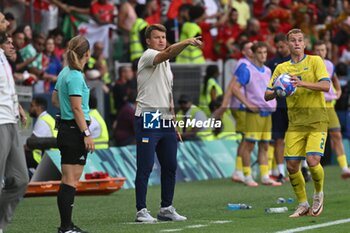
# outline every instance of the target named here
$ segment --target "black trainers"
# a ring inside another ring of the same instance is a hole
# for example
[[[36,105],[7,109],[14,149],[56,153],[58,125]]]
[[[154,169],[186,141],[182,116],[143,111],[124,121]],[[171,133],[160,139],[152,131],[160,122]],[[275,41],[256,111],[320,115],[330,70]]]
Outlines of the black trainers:
[[[302,173],[304,178],[305,182],[309,182],[311,179],[311,175],[309,171],[306,167],[302,167],[301,170]]]
[[[58,229],[58,233],[90,233],[81,229],[77,226],[76,225],[72,225],[72,226],[67,228],[63,228],[59,227]]]

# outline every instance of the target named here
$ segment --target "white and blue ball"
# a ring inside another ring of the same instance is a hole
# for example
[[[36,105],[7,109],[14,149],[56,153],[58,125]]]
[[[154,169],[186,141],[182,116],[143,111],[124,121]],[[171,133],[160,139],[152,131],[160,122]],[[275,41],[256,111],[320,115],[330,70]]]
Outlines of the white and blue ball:
[[[291,77],[287,74],[280,74],[276,79],[273,85],[273,87],[276,93],[279,97],[285,97],[290,96],[294,94],[297,88],[293,86],[291,79]]]

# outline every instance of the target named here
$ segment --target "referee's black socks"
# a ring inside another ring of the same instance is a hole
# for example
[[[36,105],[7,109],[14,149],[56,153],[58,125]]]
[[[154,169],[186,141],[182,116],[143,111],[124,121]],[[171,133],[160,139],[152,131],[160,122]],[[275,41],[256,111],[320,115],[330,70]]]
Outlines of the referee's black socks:
[[[72,211],[74,203],[76,188],[72,187],[72,186],[61,183],[60,188],[57,195],[57,202],[60,214],[61,222],[61,228],[67,228],[71,226],[72,224]]]

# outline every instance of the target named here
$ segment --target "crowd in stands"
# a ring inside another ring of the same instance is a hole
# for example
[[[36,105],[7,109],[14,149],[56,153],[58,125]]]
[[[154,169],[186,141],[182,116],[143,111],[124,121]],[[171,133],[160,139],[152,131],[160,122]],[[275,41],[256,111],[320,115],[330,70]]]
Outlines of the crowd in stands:
[[[239,59],[243,57],[240,46],[247,41],[253,42],[262,41],[268,45],[268,59],[273,58],[278,52],[276,46],[278,35],[288,32],[292,28],[302,28],[307,40],[306,53],[312,53],[314,43],[318,40],[322,40],[326,43],[328,51],[327,58],[335,64],[343,91],[336,106],[337,110],[343,114],[348,111],[349,90],[348,77],[350,61],[350,1],[298,0],[184,0],[71,0],[4,0],[0,5],[0,11],[4,13],[6,20],[10,23],[7,30],[14,47],[7,55],[11,64],[17,84],[32,86],[34,95],[43,93],[50,94],[54,87],[58,74],[64,65],[64,53],[67,41],[73,36],[79,34],[86,36],[92,45],[92,56],[85,68],[85,75],[88,82],[102,81],[107,108],[106,113],[112,117],[106,120],[113,140],[112,145],[125,145],[135,143],[132,117],[135,106],[137,62],[146,47],[144,32],[149,24],[161,23],[166,26],[168,43],[172,44],[187,38],[201,36],[204,45],[201,49],[188,47],[171,62],[203,64],[209,61]],[[205,77],[202,87],[198,87],[202,96],[200,105],[204,104],[207,109],[202,110],[209,116],[209,104],[224,92],[216,82],[218,71],[212,67],[206,71],[213,73]],[[113,71],[115,62],[130,64],[120,66],[117,73]],[[344,130],[347,125],[344,114],[341,119]]]

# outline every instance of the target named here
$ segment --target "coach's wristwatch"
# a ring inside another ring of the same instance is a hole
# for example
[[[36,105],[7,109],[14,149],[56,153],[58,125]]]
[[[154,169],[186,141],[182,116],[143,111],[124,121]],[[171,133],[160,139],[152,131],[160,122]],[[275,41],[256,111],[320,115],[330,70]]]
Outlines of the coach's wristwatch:
[[[83,132],[83,134],[86,138],[87,137],[91,136],[91,133],[87,127]]]

